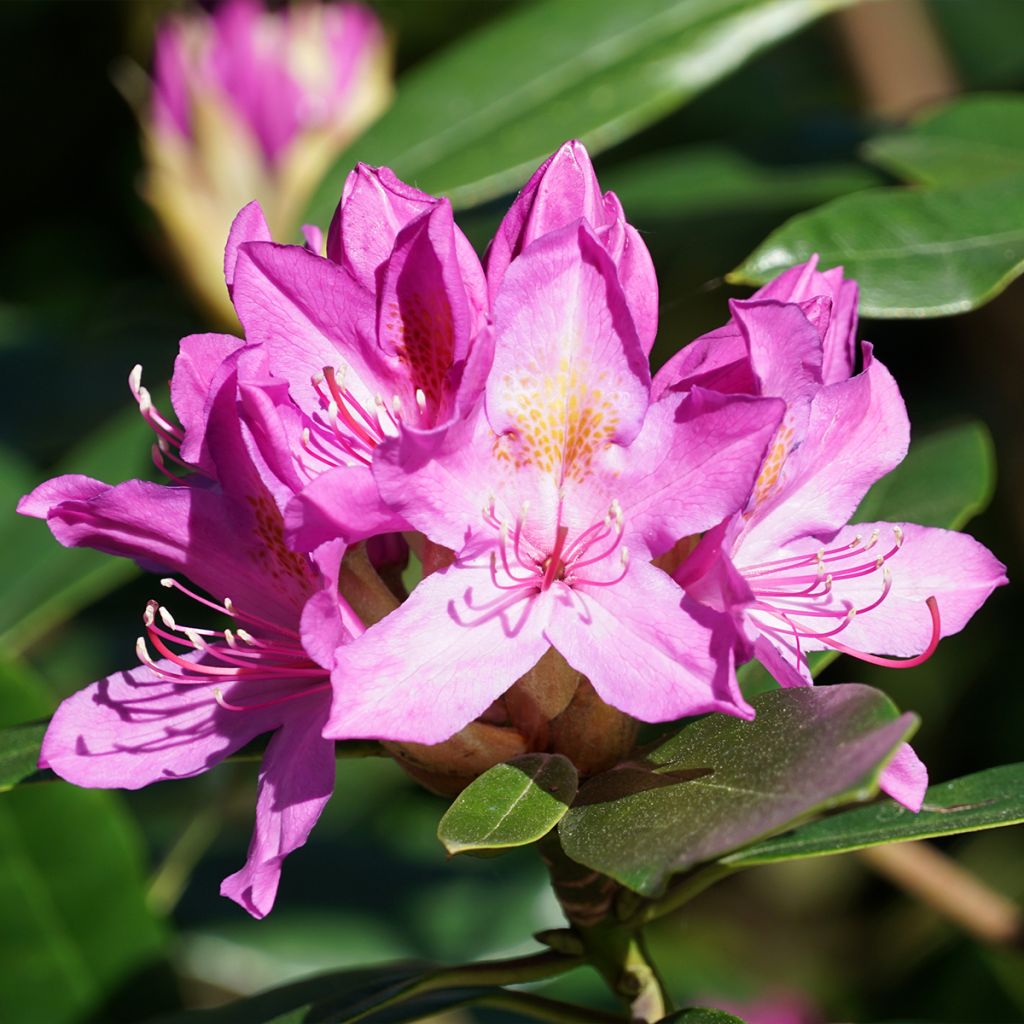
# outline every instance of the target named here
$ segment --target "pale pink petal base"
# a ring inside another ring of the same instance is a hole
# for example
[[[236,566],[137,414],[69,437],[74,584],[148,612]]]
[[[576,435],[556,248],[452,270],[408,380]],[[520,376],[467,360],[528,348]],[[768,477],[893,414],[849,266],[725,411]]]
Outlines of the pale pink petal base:
[[[928,771],[909,744],[903,743],[880,777],[880,789],[908,809],[916,813],[921,809],[928,784]]]

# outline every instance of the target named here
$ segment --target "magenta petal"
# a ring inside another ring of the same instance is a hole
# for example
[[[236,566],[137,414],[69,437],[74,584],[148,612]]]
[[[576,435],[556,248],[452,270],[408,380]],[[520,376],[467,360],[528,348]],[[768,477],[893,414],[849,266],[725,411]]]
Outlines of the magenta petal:
[[[652,398],[657,401],[669,390],[684,392],[695,386],[728,394],[755,395],[759,393],[759,383],[754,376],[745,339],[737,326],[731,321],[725,325],[696,339],[671,357],[656,374],[652,382]]]
[[[426,743],[443,742],[477,717],[537,661],[549,646],[542,634],[549,605],[546,595],[513,594],[495,587],[488,569],[455,566],[424,578],[404,604],[356,640],[338,649],[332,680],[334,693],[330,718],[323,734],[336,738],[369,738]]]
[[[61,777],[82,787],[137,789],[157,781],[193,776],[206,770],[260,734],[277,727],[281,719],[281,707],[232,713],[216,704],[212,685],[179,685],[169,682],[147,667],[141,665],[131,670],[115,673],[67,698],[56,710],[43,740],[42,759]],[[250,699],[244,685],[224,686],[225,694],[242,703]],[[173,670],[167,661],[157,663]]]
[[[921,810],[928,785],[928,773],[926,767],[909,744],[904,743],[883,771],[879,783],[881,790],[908,809],[916,813]]]
[[[725,616],[694,606],[702,622],[681,607],[682,591],[666,574],[639,560],[631,563],[624,579],[608,587],[579,586],[573,593],[566,587],[557,588],[546,637],[574,668],[586,675],[603,701],[634,717],[647,722],[667,721],[715,710],[750,718],[754,714],[742,699],[737,686],[731,657],[733,630]]]
[[[681,399],[671,393],[650,408],[642,433],[628,450],[617,494],[626,516],[627,544],[642,544],[652,558],[670,549],[678,539],[707,530],[741,508],[746,501],[761,464],[762,456],[785,410],[781,400],[727,396],[695,387]]]
[[[261,242],[272,242],[272,236],[261,207],[257,201],[252,201],[235,216],[230,229],[224,256],[224,273],[229,293],[233,287],[239,247],[245,243],[254,241]]]
[[[255,828],[244,867],[223,881],[220,894],[232,899],[256,918],[262,918],[272,909],[276,896],[283,860],[290,853],[304,845],[333,791],[335,776],[334,742],[321,737],[327,707],[322,712],[289,718],[271,740],[263,759],[260,775]]]
[[[297,550],[309,551],[328,541],[340,537],[350,544],[383,533],[400,532],[409,526],[404,519],[382,501],[371,468],[363,466],[344,466],[326,470],[290,500],[285,510],[285,525],[289,544]]]

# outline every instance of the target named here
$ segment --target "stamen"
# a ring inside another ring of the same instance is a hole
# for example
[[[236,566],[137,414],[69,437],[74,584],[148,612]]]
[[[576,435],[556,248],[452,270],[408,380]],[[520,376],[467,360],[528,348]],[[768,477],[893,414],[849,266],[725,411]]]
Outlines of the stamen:
[[[939,611],[936,598],[932,596],[925,600],[931,616],[932,634],[928,645],[922,653],[914,657],[903,659],[878,656],[859,651],[834,640],[823,640],[827,645],[843,653],[848,654],[862,661],[879,666],[902,669],[913,668],[925,662],[934,654],[941,636],[941,624]]]

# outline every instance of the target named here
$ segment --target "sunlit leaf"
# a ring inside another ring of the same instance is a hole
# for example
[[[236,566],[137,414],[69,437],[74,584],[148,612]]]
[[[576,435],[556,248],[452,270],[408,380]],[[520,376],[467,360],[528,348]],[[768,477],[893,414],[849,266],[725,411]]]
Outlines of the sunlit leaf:
[[[1024,822],[1024,763],[994,768],[930,787],[926,794],[923,809],[917,815],[892,801],[844,811],[749,847],[723,859],[726,864],[743,866],[841,853],[891,842],[926,838],[996,828]]]
[[[870,189],[837,199],[793,218],[775,231],[727,278],[734,283],[760,284],[818,252],[823,267],[840,266],[861,285],[861,314],[881,318],[934,317],[962,313],[981,306],[1001,292],[1024,268],[1024,173],[975,184],[929,190],[906,188]]]
[[[356,160],[387,165],[425,191],[449,195],[457,204],[472,205],[519,187],[535,166],[566,138],[579,137],[595,152],[623,140],[737,68],[751,55],[788,36],[822,14],[848,5],[852,0],[633,0],[629,3],[582,3],[577,0],[549,0],[528,5],[494,21],[404,76],[391,109],[335,163],[322,182],[304,217],[306,222],[326,224],[338,200],[341,180]]]
[[[914,715],[901,715],[885,694],[856,683],[817,689],[772,691],[752,700],[757,716],[750,722],[717,713],[687,725],[638,763],[614,769],[584,784],[575,804],[558,826],[565,854],[581,864],[608,875],[644,896],[659,896],[671,875],[783,829],[822,810],[874,797],[881,768],[917,725]]]
[[[565,814],[577,791],[578,775],[571,761],[560,754],[528,754],[494,766],[469,785],[454,801],[439,823],[437,836],[450,854],[474,851],[495,851],[529,844],[543,837]]]
[[[1018,94],[978,94],[965,96],[927,113],[902,131],[876,137],[865,144],[864,153],[872,162],[909,182],[928,186],[965,185],[1014,173],[1024,173],[1024,97]]]

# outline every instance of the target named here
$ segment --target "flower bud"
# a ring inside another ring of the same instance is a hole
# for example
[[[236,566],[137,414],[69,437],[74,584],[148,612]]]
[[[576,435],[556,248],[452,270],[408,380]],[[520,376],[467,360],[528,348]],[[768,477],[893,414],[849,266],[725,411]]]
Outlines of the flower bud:
[[[571,760],[583,778],[608,769],[625,757],[634,744],[638,722],[601,701],[587,679],[574,670],[556,650],[550,648],[535,666],[521,678],[479,718],[450,739],[439,744],[393,743],[382,744],[411,776],[428,789],[441,795],[454,796],[488,768],[518,755],[531,752],[561,753]]]
[[[357,4],[301,4],[278,11],[265,11],[257,0],[227,0],[210,16],[199,10],[168,18],[158,29],[154,59],[154,80],[148,111],[142,115],[146,171],[143,192],[161,223],[192,289],[223,320],[234,321],[222,277],[223,243],[235,213],[253,199],[259,199],[275,237],[289,233],[331,160],[383,110],[391,94],[391,49],[374,14]]]

